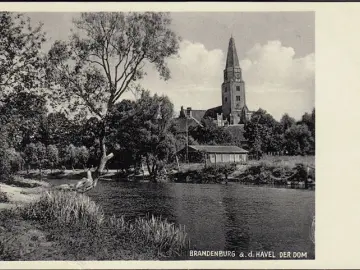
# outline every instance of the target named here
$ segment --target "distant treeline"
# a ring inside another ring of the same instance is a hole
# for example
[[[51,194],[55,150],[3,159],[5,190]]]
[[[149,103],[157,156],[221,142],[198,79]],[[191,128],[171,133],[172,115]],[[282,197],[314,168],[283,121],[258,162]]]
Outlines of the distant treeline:
[[[206,118],[201,121],[202,126],[193,126],[189,127],[189,144],[196,144],[225,145],[236,145],[244,148],[250,151],[250,155],[255,158],[259,158],[264,154],[291,155],[315,155],[315,109],[310,113],[305,113],[302,117],[300,121],[298,121],[286,114],[283,115],[280,121],[275,120],[272,116],[263,109],[260,109],[254,113],[249,121],[244,126],[244,136],[247,141],[245,144],[225,127],[218,127],[211,118]],[[183,134],[181,139],[183,146],[186,141],[186,135]]]

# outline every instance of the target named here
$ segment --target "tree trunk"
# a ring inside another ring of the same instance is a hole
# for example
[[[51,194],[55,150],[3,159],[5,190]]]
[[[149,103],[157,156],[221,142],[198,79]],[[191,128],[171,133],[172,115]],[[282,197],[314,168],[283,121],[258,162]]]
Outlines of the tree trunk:
[[[105,136],[101,136],[103,137],[100,137],[100,143],[101,153],[101,157],[99,163],[99,164],[96,170],[97,176],[98,177],[102,174],[107,162],[114,156],[113,153],[111,153],[107,155],[106,152]]]

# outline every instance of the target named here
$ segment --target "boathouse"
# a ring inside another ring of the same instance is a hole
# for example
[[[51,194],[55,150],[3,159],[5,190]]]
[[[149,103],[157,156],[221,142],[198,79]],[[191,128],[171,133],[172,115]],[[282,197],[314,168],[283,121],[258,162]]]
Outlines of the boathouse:
[[[246,163],[248,160],[248,151],[236,146],[209,145],[189,145],[186,151],[186,147],[179,152],[182,158],[181,159],[186,161],[186,154],[188,157],[188,162],[193,163],[205,162],[210,164],[225,163]]]

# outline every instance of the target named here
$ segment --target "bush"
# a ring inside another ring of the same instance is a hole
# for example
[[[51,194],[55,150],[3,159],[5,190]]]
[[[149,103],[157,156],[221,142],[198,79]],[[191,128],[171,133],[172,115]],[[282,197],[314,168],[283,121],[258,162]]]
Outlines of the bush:
[[[225,177],[226,180],[228,176],[236,170],[236,164],[222,164],[218,165],[211,165],[206,167],[193,169],[189,169],[186,171],[178,172],[173,175],[174,181],[179,182],[203,183],[218,183],[222,182]]]
[[[9,202],[9,198],[8,198],[6,193],[2,191],[1,190],[0,188],[0,203],[7,203]]]
[[[8,154],[6,150],[0,144],[0,182],[6,182],[8,181],[11,174],[11,165],[10,163]]]
[[[247,168],[241,176],[240,181],[245,182],[257,184],[266,184],[270,183],[277,184],[287,184],[288,181],[305,181],[307,176],[307,167],[303,164],[298,164],[293,168],[288,166],[280,165],[274,165],[266,163],[259,163],[261,164],[251,166]]]
[[[33,219],[46,222],[53,222],[60,225],[78,225],[90,227],[97,227],[101,225],[104,219],[104,214],[100,208],[87,196],[73,192],[59,191],[50,191],[43,194],[39,201],[30,204],[21,209],[21,215],[26,219]]]

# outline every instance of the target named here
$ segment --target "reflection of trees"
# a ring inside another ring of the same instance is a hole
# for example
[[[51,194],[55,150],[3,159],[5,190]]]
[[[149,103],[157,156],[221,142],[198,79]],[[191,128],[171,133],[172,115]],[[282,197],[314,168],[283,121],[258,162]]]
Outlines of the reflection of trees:
[[[148,214],[152,215],[159,216],[166,219],[171,222],[176,222],[176,217],[174,214],[174,196],[172,196],[173,191],[172,190],[172,186],[167,184],[159,183],[153,184],[155,183],[148,183],[144,185],[140,192],[142,193],[140,197],[142,200],[143,210],[143,214]]]
[[[245,217],[240,217],[236,215],[239,212],[237,208],[242,206],[237,204],[235,199],[228,197],[226,193],[222,196],[222,200],[225,212],[225,249],[233,251],[246,251],[250,249],[250,230]],[[223,190],[226,192],[231,190],[227,188]]]

